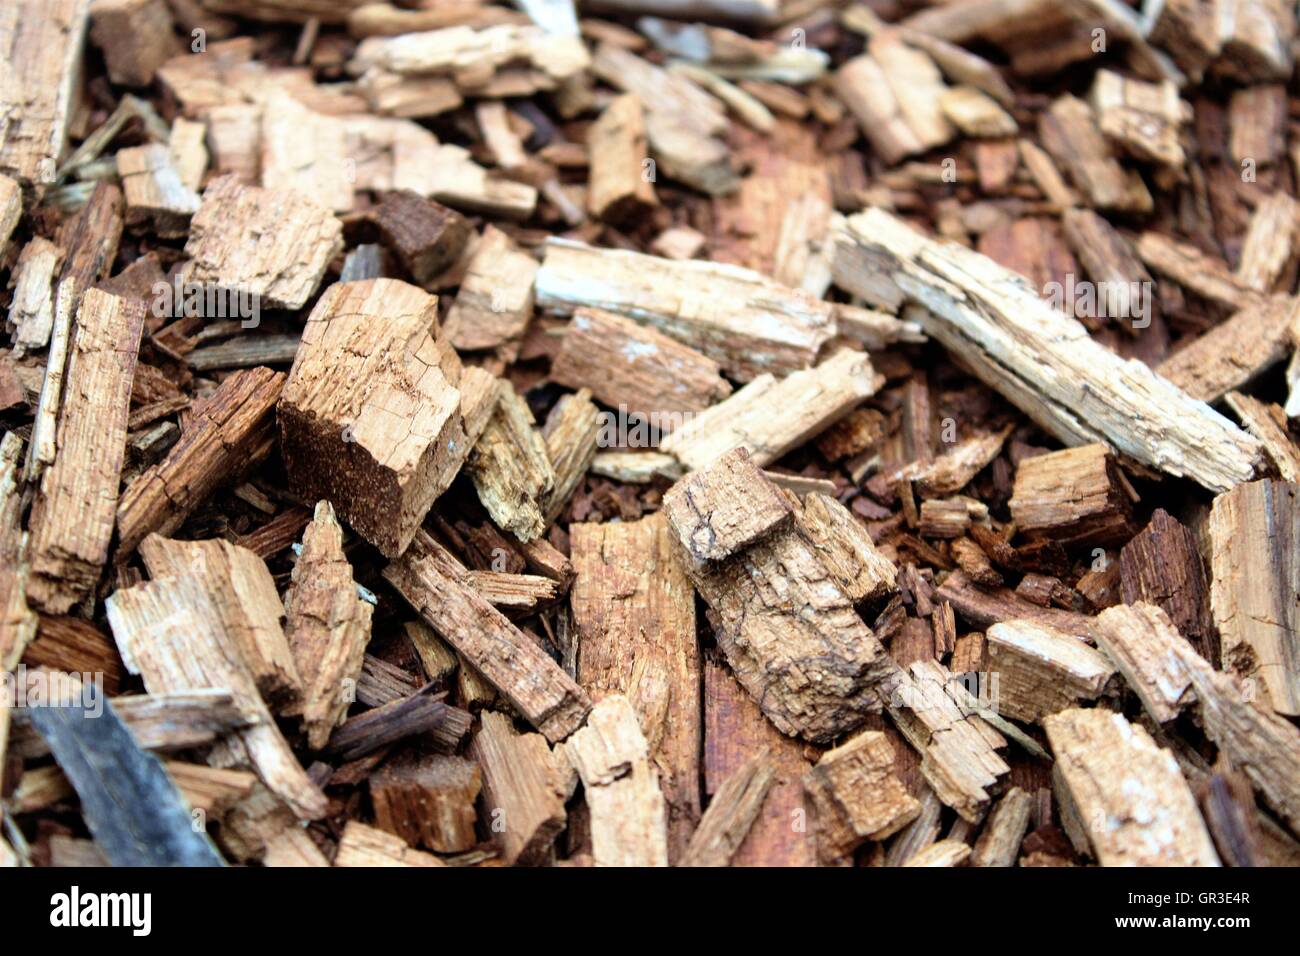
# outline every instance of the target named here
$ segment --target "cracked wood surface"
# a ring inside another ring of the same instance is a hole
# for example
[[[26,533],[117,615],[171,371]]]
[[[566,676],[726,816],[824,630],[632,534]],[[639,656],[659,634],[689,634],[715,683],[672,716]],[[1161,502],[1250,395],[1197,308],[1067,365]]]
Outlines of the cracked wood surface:
[[[1123,359],[1093,340],[1082,325],[1051,308],[1030,289],[1024,279],[983,256],[955,244],[928,239],[883,210],[874,209],[849,218],[835,237],[834,273],[838,284],[872,300],[872,283],[880,283],[927,307],[922,323],[927,333],[961,356],[977,376],[1068,447],[1101,442],[1138,464],[1195,480],[1210,491],[1221,492],[1254,476],[1263,455],[1259,442],[1140,363]]]

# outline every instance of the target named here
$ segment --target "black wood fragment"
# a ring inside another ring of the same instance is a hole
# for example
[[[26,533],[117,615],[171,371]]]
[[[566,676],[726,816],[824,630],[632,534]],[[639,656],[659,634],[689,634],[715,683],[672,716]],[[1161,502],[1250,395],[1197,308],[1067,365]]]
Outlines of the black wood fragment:
[[[84,703],[27,708],[26,714],[48,743],[57,762],[81,799],[82,814],[99,848],[113,866],[224,866],[224,862],[204,833],[194,831],[191,814],[159,760],[139,746],[106,698],[88,706]]]

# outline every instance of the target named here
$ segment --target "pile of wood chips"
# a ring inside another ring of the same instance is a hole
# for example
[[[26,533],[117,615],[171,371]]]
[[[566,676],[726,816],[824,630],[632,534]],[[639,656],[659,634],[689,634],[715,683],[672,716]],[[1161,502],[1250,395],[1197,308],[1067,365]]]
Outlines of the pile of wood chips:
[[[1300,455],[1290,424],[1300,413],[1300,230],[1296,3],[1277,0],[643,0],[403,0],[9,0],[0,7],[0,266],[11,346],[0,354],[0,864],[523,865],[1240,866],[1300,864]]]

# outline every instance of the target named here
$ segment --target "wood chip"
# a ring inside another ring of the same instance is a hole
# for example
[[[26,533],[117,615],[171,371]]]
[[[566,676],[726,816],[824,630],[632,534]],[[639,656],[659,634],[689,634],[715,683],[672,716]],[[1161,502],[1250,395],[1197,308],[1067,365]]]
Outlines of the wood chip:
[[[49,613],[63,613],[88,597],[98,581],[107,557],[115,519],[121,468],[125,457],[126,418],[132,378],[144,322],[143,304],[91,290],[83,297],[66,371],[68,387],[57,415],[57,455],[43,472],[30,519],[31,535],[31,571],[26,590],[33,605]]]
[[[578,630],[577,680],[594,700],[618,692],[631,700],[648,743],[650,759],[658,774],[667,809],[668,855],[674,865],[693,854],[721,852],[714,836],[707,850],[686,851],[700,818],[701,661],[696,636],[694,596],[689,579],[673,553],[668,522],[663,515],[653,515],[635,522],[572,525],[569,533],[576,577],[571,596],[574,620]]]
[[[579,730],[564,744],[565,752],[581,778],[591,816],[593,857],[597,866],[668,866],[667,813],[656,770],[649,759],[649,748],[631,703],[623,694],[610,694],[595,704],[584,727]]]
[[[1067,799],[1098,860],[1105,866],[1218,866],[1219,859],[1189,788],[1170,752],[1160,749],[1142,727],[1130,724],[1123,716],[1103,709],[1068,709],[1048,717],[1044,725],[1057,761],[1054,772],[1059,782],[1061,799]]]
[[[753,271],[711,262],[669,260],[620,250],[599,249],[576,242],[555,238],[547,240],[543,265],[536,278],[537,305],[565,316],[583,307],[610,310],[656,328],[719,363],[728,374],[742,381],[751,381],[766,372],[778,374],[814,365],[819,348],[834,334],[833,310],[828,303],[820,302],[803,293],[783,287]]]
[[[835,269],[838,283],[867,296],[872,282],[883,278],[910,298],[923,299],[930,310],[923,321],[927,332],[964,357],[979,378],[1011,400],[1042,427],[1070,446],[1103,441],[1138,463],[1191,479],[1216,492],[1253,477],[1261,452],[1257,442],[1223,418],[1136,363],[1124,362],[1088,336],[1083,326],[1051,309],[1010,272],[968,249],[927,239],[884,212],[875,209],[850,219],[836,240]]]
[[[591,704],[585,692],[531,641],[468,586],[467,571],[424,532],[418,532],[404,556],[384,569],[384,577],[439,634],[471,662],[480,674],[502,693],[518,711],[551,741],[561,741],[580,726]]]
[[[1300,585],[1290,543],[1300,532],[1296,485],[1284,482],[1265,480],[1241,485],[1215,498],[1208,524],[1211,547],[1211,607],[1221,640],[1221,653],[1225,668],[1259,682],[1260,701],[1283,715],[1300,715],[1300,650],[1294,594]]]
[[[294,493],[305,500],[328,499],[343,519],[390,558],[405,550],[434,500],[448,487],[469,452],[457,385],[459,366],[448,362],[433,336],[436,298],[398,280],[376,279],[330,286],[309,316],[302,342],[277,407],[281,449]],[[334,462],[331,468],[320,468],[322,461]]]

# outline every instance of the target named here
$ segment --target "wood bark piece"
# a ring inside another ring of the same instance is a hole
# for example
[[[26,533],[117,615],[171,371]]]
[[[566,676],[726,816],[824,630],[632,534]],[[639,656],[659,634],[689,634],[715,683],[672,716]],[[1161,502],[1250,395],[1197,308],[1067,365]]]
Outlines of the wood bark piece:
[[[1222,8],[1219,32],[1220,56],[1212,67],[1213,71],[1246,83],[1258,83],[1270,80],[1280,80],[1290,76],[1293,62],[1290,45],[1295,33],[1295,19],[1284,6],[1253,0],[1229,0]]]
[[[883,840],[902,829],[920,813],[921,805],[908,792],[897,773],[895,749],[883,731],[865,731],[826,753],[804,778],[804,787],[815,808],[819,850],[825,863],[847,862],[856,848],[868,840]]]
[[[1208,524],[1211,547],[1211,607],[1221,640],[1221,652],[1225,668],[1258,681],[1261,703],[1288,717],[1300,714],[1300,622],[1294,594],[1300,587],[1300,565],[1296,560],[1296,543],[1300,536],[1300,486],[1285,482],[1266,480],[1243,484],[1215,498]]]
[[[1067,94],[1056,100],[1040,117],[1039,131],[1043,146],[1062,168],[1067,170],[1074,184],[1088,197],[1090,204],[1099,209],[1138,213],[1150,212],[1154,203],[1138,172],[1123,167],[1113,154],[1092,111],[1085,102]]]
[[[473,253],[466,272],[446,319],[444,333],[453,346],[460,350],[498,349],[503,356],[513,361],[532,315],[534,300],[534,281],[539,265],[533,257],[519,249],[507,234],[488,224]]]
[[[314,516],[303,536],[302,549],[295,563],[285,601],[285,636],[301,681],[301,713],[309,744],[315,750],[325,745],[331,731],[344,720],[350,702],[347,690],[356,686],[361,674],[364,651],[369,640],[372,605],[358,596],[351,566],[343,550],[343,533],[328,502],[317,503]]]
[[[75,617],[47,616],[39,620],[38,639],[29,643],[20,660],[29,667],[43,667],[58,671],[95,674],[102,679],[105,692],[112,696],[119,694],[125,672],[120,658],[110,636],[91,623]],[[5,483],[0,478],[0,487]]]
[[[526,402],[507,381],[498,385],[499,396],[496,408],[469,456],[467,468],[480,500],[497,525],[526,544],[544,533],[547,522],[545,508],[556,485],[556,474],[548,453],[546,442],[538,429]]]
[[[1055,771],[1095,854],[1103,866],[1218,866],[1220,862],[1193,796],[1171,753],[1158,747],[1143,727],[1130,724],[1122,715],[1101,709],[1070,709],[1046,718],[1045,729],[1057,760]]]
[[[1099,647],[1116,665],[1139,698],[1148,714],[1159,724],[1169,723],[1192,699],[1191,683],[1178,648],[1184,640],[1163,610],[1152,604],[1139,603],[1132,605],[1120,605],[1104,610],[1097,618]]]
[[[672,487],[664,497],[664,513],[675,529],[693,563],[700,564],[719,561],[735,555],[776,532],[790,527],[795,508],[776,486],[764,477],[745,449],[741,447],[723,454],[707,469],[692,473]],[[737,494],[737,489],[746,489],[746,494]]]
[[[1187,160],[1179,140],[1179,127],[1193,118],[1191,107],[1180,100],[1177,85],[1172,81],[1150,83],[1123,76],[1113,71],[1102,69],[1097,72],[1088,99],[1100,130],[1108,140],[1139,160],[1158,163],[1180,170]]]
[[[529,721],[551,741],[562,740],[580,726],[591,704],[585,692],[527,637],[469,587],[466,569],[424,532],[419,532],[403,557],[386,567],[384,576],[412,607]]]
[[[67,387],[57,419],[57,456],[42,474],[31,516],[31,573],[26,590],[33,605],[49,613],[64,613],[91,593],[107,560],[125,451],[126,422],[131,386],[144,320],[144,304],[91,290],[83,297],[66,371]]]
[[[410,848],[402,838],[354,820],[349,820],[343,831],[333,865],[337,867],[438,867],[446,865],[434,855]]]
[[[1014,867],[1019,857],[1020,848],[1030,822],[1033,798],[1021,788],[1013,786],[1003,795],[990,813],[986,824],[971,853],[970,865],[977,867]]]
[[[152,578],[188,573],[200,581],[218,612],[218,623],[225,638],[236,650],[251,673],[261,696],[275,709],[298,702],[301,691],[301,680],[282,627],[283,609],[274,581],[264,561],[248,550],[219,539],[200,541],[178,541],[151,534],[140,546],[140,554]]]
[[[471,729],[473,718],[469,712],[446,704],[442,699],[446,694],[434,693],[431,684],[410,695],[394,700],[348,719],[330,735],[327,753],[345,763],[357,760],[408,737],[419,735],[434,749],[442,753],[452,753],[458,749]]]
[[[86,204],[76,216],[64,221],[56,237],[56,243],[67,251],[58,280],[60,288],[69,279],[75,280],[68,286],[73,296],[72,305],[74,313],[79,304],[81,295],[99,280],[107,277],[116,257],[123,228],[123,196],[117,185],[102,180],[96,186]]]
[[[258,694],[254,678],[237,646],[223,638],[221,613],[200,576],[187,572],[116,591],[106,601],[108,620],[128,671],[141,675],[151,695],[207,688],[228,688],[240,710],[253,724],[227,739],[210,757],[215,766],[251,765],[268,788],[290,806],[299,819],[315,819],[325,814],[326,798],[301,768]]]
[[[1069,634],[1089,643],[1095,643],[1095,625],[1091,617],[1076,612],[1048,607],[1043,607],[1026,600],[1007,588],[990,586],[978,587],[965,571],[957,571],[950,574],[935,594],[935,600],[950,602],[959,615],[978,628],[987,628],[1000,622],[1024,619]]]
[[[898,567],[876,547],[864,525],[834,497],[814,492],[805,497],[802,510],[796,514],[796,523],[800,532],[817,552],[821,561],[837,585],[856,603],[878,603],[897,592]]]
[[[834,75],[834,90],[855,117],[875,152],[890,166],[909,156],[924,152],[926,147],[908,122],[897,97],[881,64],[867,52],[844,63]]]
[[[8,324],[13,332],[14,356],[18,357],[26,352],[43,348],[49,343],[54,321],[54,277],[63,258],[63,250],[53,243],[38,236],[29,241],[22,251],[13,273],[14,290],[8,315]]]
[[[538,306],[566,316],[583,307],[598,308],[620,314],[654,327],[716,361],[731,376],[747,382],[766,372],[778,374],[812,366],[821,347],[835,332],[833,307],[797,290],[788,289],[751,270],[713,262],[669,260],[622,250],[601,249],[554,237],[546,242],[544,263],[535,280]]]
[[[706,410],[674,430],[660,443],[663,450],[676,456],[688,470],[708,467],[731,449],[745,448],[756,463],[766,467],[836,422],[877,391],[882,383],[866,354],[844,348],[814,368],[795,372],[778,381],[770,374],[762,374],[728,398]]]
[[[998,456],[1013,426],[1007,426],[995,432],[983,432],[971,436],[936,458],[912,462],[894,473],[894,480],[915,481],[918,493],[925,498],[941,497],[959,492],[982,470]]]
[[[190,219],[200,206],[199,194],[183,182],[167,145],[153,143],[119,150],[116,157],[118,172],[122,182],[127,212],[127,221],[133,225],[150,220],[159,236],[171,238],[185,236]]]
[[[25,649],[37,633],[38,616],[28,607],[25,590],[28,570],[25,553],[25,537],[21,526],[22,504],[20,477],[22,442],[16,433],[6,432],[0,442],[0,678],[15,668],[23,657]],[[11,694],[0,694],[0,760],[5,757],[9,735]]]
[[[1300,833],[1300,731],[1289,721],[1259,706],[1254,691],[1235,676],[1215,670],[1188,646],[1170,641],[1168,648],[1179,656],[1197,702],[1199,714],[1207,735],[1232,765],[1241,769],[1263,801],[1287,826],[1293,834]]]
[[[1284,480],[1292,482],[1300,481],[1300,451],[1290,437],[1286,412],[1278,405],[1265,403],[1236,391],[1225,394],[1225,402],[1242,423],[1246,430],[1261,441],[1270,462]]]
[[[914,853],[901,865],[905,867],[956,867],[964,863],[971,854],[971,848],[964,841],[953,839],[945,839],[937,842]]]
[[[780,731],[816,742],[827,740],[860,724],[868,712],[879,708],[875,685],[893,669],[879,642],[853,610],[853,600],[830,576],[817,548],[796,529],[775,533],[722,561],[699,566],[689,559],[690,538],[696,522],[680,523],[669,515],[675,541],[697,590],[716,615],[715,634],[739,681],[751,692]],[[761,475],[757,481],[732,490],[736,498],[765,493],[768,480]]]
[[[1088,209],[1066,209],[1062,216],[1062,227],[1066,240],[1100,293],[1098,305],[1111,318],[1132,320],[1135,331],[1138,320],[1148,318],[1137,314],[1139,304],[1132,290],[1151,289],[1153,280],[1134,250],[1132,244],[1103,217]]]
[[[493,88],[494,82],[518,80],[520,71],[511,67],[522,67],[527,86],[519,91],[526,95],[541,89],[553,89],[590,66],[590,57],[578,37],[550,35],[534,25],[500,24],[477,30],[467,26],[456,26],[389,37],[371,36],[361,42],[349,65],[350,72],[357,76],[376,68],[404,75],[422,76],[450,76],[464,94],[502,95],[502,87]]]
[[[882,210],[872,210],[850,218],[836,237],[835,273],[839,284],[863,296],[883,280],[909,298],[924,302],[929,309],[921,320],[928,333],[959,354],[981,380],[1004,395],[1043,428],[1070,447],[1103,441],[1129,460],[1194,480],[1216,493],[1253,477],[1261,452],[1258,442],[1136,361],[1124,361],[1091,338],[1081,324],[1050,308],[1015,274],[962,247],[925,238]]]
[[[1253,164],[1264,167],[1274,165],[1284,154],[1287,101],[1285,87],[1280,84],[1261,84],[1234,91],[1228,102],[1228,152],[1233,162],[1242,168]]]
[[[556,837],[565,826],[566,814],[562,795],[556,788],[556,759],[543,736],[533,733],[517,734],[506,716],[485,710],[481,717],[481,726],[472,739],[468,753],[482,772],[483,805],[504,865],[536,865],[546,861]]]
[[[657,203],[652,176],[648,176],[647,138],[644,109],[641,100],[634,94],[628,93],[617,97],[608,104],[588,131],[587,146],[590,159],[589,172],[588,207],[594,217],[615,223],[648,213]]]
[[[1132,503],[1119,470],[1106,446],[1096,443],[1024,459],[1017,469],[1014,490],[1008,506],[1020,530],[1031,537],[1048,537],[1066,547],[1077,545],[1116,545],[1133,537]]]
[[[954,682],[953,675],[936,660],[914,662],[906,671],[896,671],[890,680],[886,696],[889,714],[902,734],[921,756],[921,773],[943,803],[953,808],[963,820],[975,824],[984,817],[991,803],[991,790],[1010,768],[996,751],[1006,745],[1005,738],[969,707],[971,700],[964,688]]]
[[[262,104],[260,131],[260,186],[277,193],[289,193],[339,213],[349,212],[354,206],[354,189],[348,160],[344,127],[337,119],[314,111],[283,89],[275,89]]]
[[[57,433],[64,378],[67,367],[67,356],[72,337],[73,316],[77,297],[76,280],[69,279],[60,283],[56,297],[53,327],[28,447],[23,478],[30,483],[39,479],[46,467],[54,461],[57,448]]]
[[[1297,222],[1300,209],[1293,198],[1279,191],[1267,197],[1259,203],[1251,217],[1236,275],[1241,284],[1262,293],[1271,292],[1287,267],[1294,262]]]
[[[577,681],[596,700],[613,693],[626,694],[636,710],[667,805],[669,861],[675,865],[682,860],[700,817],[701,662],[696,636],[694,591],[672,548],[668,520],[662,515],[653,515],[635,522],[570,525],[570,543],[576,576],[571,594],[573,617],[578,630]]]
[[[592,61],[592,72],[603,81],[639,99],[645,110],[646,135],[653,159],[665,175],[714,197],[734,193],[739,183],[724,137],[729,125],[723,104],[687,77],[650,63],[630,51],[603,42],[597,49]]]
[[[174,36],[172,14],[165,0],[98,0],[93,4],[91,38],[103,51],[110,81],[129,86],[146,86],[152,82],[155,70],[176,53],[178,45]]]
[[[1157,367],[1158,374],[1180,388],[1191,397],[1210,403],[1219,401],[1227,392],[1241,387],[1286,356],[1291,346],[1289,330],[1297,314],[1297,300],[1288,296],[1276,296],[1250,305],[1177,351]]]
[[[185,250],[192,260],[187,281],[236,289],[252,295],[266,308],[301,309],[318,288],[330,260],[342,250],[342,227],[326,207],[288,191],[267,190],[240,184],[233,176],[222,176],[209,183],[198,211],[194,214]]]
[[[128,554],[150,533],[169,535],[178,530],[186,518],[217,489],[266,456],[273,446],[272,412],[285,380],[284,374],[262,367],[232,373],[207,399],[195,404],[180,438],[160,463],[153,465],[127,486],[116,511],[120,551]]]
[[[560,593],[555,580],[539,575],[513,574],[504,572],[484,571],[469,571],[471,584],[491,605],[508,612],[518,612],[536,609],[539,605],[552,603]]]
[[[810,823],[801,777],[811,768],[800,744],[782,735],[762,713],[756,701],[738,683],[721,661],[709,660],[704,663],[704,780],[706,793],[715,794],[758,754],[765,753],[775,772],[775,780],[754,821],[731,861],[734,866],[774,865],[815,866],[817,861],[814,829]]]
[[[191,814],[159,760],[139,747],[109,701],[102,700],[102,715],[81,703],[31,708],[31,718],[79,795],[82,813],[98,847],[113,866],[218,866],[223,864],[212,843],[192,826]]]
[[[1209,660],[1218,659],[1219,640],[1210,604],[1210,588],[1204,563],[1194,534],[1161,508],[1153,513],[1150,523],[1122,549],[1119,560],[1123,603],[1133,605],[1144,602],[1158,606],[1167,614],[1176,628],[1202,656]]]
[[[477,843],[475,802],[481,787],[481,773],[476,763],[461,757],[439,755],[413,756],[387,762],[371,776],[369,786],[377,826],[402,838],[407,844],[422,846],[437,852],[456,853],[471,849]]]
[[[1074,636],[1028,621],[1011,621],[992,625],[986,633],[990,666],[999,676],[997,712],[1013,719],[1034,723],[1049,715],[1086,701],[1093,701],[1105,693],[1115,674],[1115,666],[1101,654]]]
[[[398,257],[417,284],[426,285],[460,258],[470,234],[469,224],[456,212],[407,190],[384,193],[374,212],[374,218],[385,243]]]
[[[764,803],[776,776],[765,753],[760,753],[744,764],[725,781],[714,796],[691,840],[682,864],[688,866],[720,867],[729,865],[747,836]]]
[[[1139,236],[1134,248],[1142,260],[1154,271],[1172,279],[1182,286],[1211,301],[1235,310],[1253,304],[1257,294],[1241,283],[1222,261],[1209,256],[1193,245],[1178,242],[1163,234],[1150,231]]]
[[[600,402],[629,414],[643,416],[666,432],[676,425],[671,413],[703,411],[732,392],[716,361],[656,330],[619,315],[598,309],[578,308],[564,333],[562,346],[551,367],[550,380],[574,388],[588,387]]]
[[[12,178],[0,174],[0,255],[6,252],[11,235],[21,219],[23,208],[23,198],[21,186]]]
[[[1218,23],[1211,14],[1211,3],[1206,0],[1168,0],[1151,11],[1148,39],[1170,55],[1176,64],[1194,80],[1199,82],[1206,68],[1219,53],[1223,40],[1223,34]]]
[[[343,519],[390,558],[404,551],[435,499],[448,487],[468,453],[456,367],[444,367],[445,359],[433,337],[437,298],[398,280],[376,279],[332,285],[314,307],[277,408],[280,440],[293,494],[307,500],[328,499]]]
[[[0,133],[0,172],[16,180],[24,189],[39,196],[55,179],[56,167],[67,138],[69,122],[80,82],[82,49],[87,29],[89,0],[17,0],[0,13],[0,53],[8,66],[6,81],[0,92],[0,114],[8,119]]]
[[[593,706],[585,726],[564,743],[565,752],[580,776],[591,815],[592,853],[596,866],[668,866],[667,811],[656,771],[649,757],[649,747],[631,703],[623,694],[609,694]]]
[[[542,433],[554,475],[553,487],[544,502],[544,517],[547,524],[553,523],[562,512],[585,477],[597,450],[599,434],[602,430],[602,420],[598,409],[591,399],[591,391],[584,388],[575,394],[561,397],[549,414]]]

